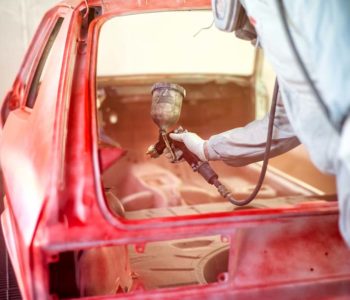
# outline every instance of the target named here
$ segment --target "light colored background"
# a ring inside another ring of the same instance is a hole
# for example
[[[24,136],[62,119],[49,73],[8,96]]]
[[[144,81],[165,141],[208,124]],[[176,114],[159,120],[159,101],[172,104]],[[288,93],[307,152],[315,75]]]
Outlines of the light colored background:
[[[1,102],[10,88],[20,67],[23,57],[31,39],[44,13],[55,4],[59,0],[0,0],[0,34],[1,38],[0,59],[0,102]]]
[[[138,74],[190,73],[199,74],[213,73],[219,74],[252,75],[254,62],[254,48],[249,42],[238,39],[234,35],[220,31],[213,25],[210,29],[199,31],[201,29],[210,25],[214,19],[211,11],[177,11],[175,12],[149,13],[112,18],[104,24],[101,30],[98,54],[97,75],[115,75]]]

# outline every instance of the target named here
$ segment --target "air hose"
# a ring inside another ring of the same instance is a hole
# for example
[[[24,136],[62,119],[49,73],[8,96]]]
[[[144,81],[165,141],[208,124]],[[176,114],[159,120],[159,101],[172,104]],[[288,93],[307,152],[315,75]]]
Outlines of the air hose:
[[[266,144],[262,168],[260,174],[258,181],[252,193],[245,199],[241,200],[235,199],[235,198],[231,191],[226,188],[218,179],[214,179],[213,184],[217,189],[221,195],[233,204],[239,206],[243,206],[249,204],[253,200],[254,200],[258,193],[263,183],[266,174],[269,158],[271,147],[272,142],[273,130],[277,101],[279,89],[277,80],[276,78],[273,94],[270,111]]]

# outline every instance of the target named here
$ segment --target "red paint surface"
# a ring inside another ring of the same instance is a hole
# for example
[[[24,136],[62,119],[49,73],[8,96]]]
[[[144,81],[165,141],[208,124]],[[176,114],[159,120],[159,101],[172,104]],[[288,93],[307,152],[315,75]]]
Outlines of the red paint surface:
[[[235,297],[239,299],[317,299],[350,294],[350,254],[340,238],[337,226],[338,211],[336,203],[275,209],[252,210],[141,220],[129,220],[119,219],[112,215],[105,203],[101,182],[100,171],[109,164],[109,156],[101,168],[97,142],[94,90],[95,83],[96,49],[99,27],[109,15],[156,10],[209,8],[210,1],[193,0],[183,1],[165,0],[89,1],[89,5],[103,5],[103,16],[95,20],[90,26],[88,36],[80,36],[81,16],[78,11],[86,6],[84,1],[69,1],[50,11],[45,17],[29,49],[14,85],[14,97],[19,98],[20,106],[10,113],[2,132],[1,149],[1,160],[6,188],[6,209],[1,218],[9,252],[24,299],[49,299],[49,264],[59,252],[115,244],[146,244],[151,241],[219,234],[232,235],[229,276],[226,282],[203,286],[183,287],[145,292],[140,290],[122,297],[133,299],[153,299],[157,298],[178,299],[225,299]],[[34,110],[24,106],[29,82],[46,41],[53,17],[60,15],[66,17],[53,50],[54,59],[49,66],[49,75],[45,79]],[[121,154],[116,152],[113,159]]]

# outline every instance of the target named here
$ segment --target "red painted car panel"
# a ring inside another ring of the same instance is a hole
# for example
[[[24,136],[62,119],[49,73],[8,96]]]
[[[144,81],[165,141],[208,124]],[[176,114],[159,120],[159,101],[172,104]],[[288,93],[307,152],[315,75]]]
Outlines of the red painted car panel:
[[[141,219],[128,219],[115,216],[106,203],[101,174],[111,163],[123,156],[124,151],[118,147],[99,148],[98,141],[95,90],[96,82],[97,46],[100,27],[111,16],[152,11],[197,9],[210,8],[210,1],[198,0],[176,1],[128,0],[80,1],[63,1],[46,14],[33,40],[12,90],[3,106],[1,146],[1,163],[6,191],[5,210],[2,215],[2,223],[7,245],[22,295],[24,299],[54,299],[58,297],[75,297],[75,293],[65,294],[67,286],[74,277],[55,277],[55,269],[65,258],[64,253],[73,253],[69,258],[73,260],[81,256],[88,261],[90,256],[97,260],[99,254],[86,250],[101,246],[104,252],[107,246],[114,246],[119,258],[118,268],[122,270],[113,295],[100,295],[104,299],[118,298],[143,299],[165,298],[170,299],[225,299],[234,297],[241,299],[312,299],[345,297],[350,291],[350,253],[343,243],[337,228],[338,209],[337,202],[315,195],[303,203],[285,207],[233,211],[222,211]],[[139,283],[130,262],[126,245],[134,245],[139,252],[147,254],[146,244],[159,241],[184,239],[204,236],[222,236],[229,249],[228,270],[218,282],[210,284],[181,286],[147,291]],[[25,105],[42,52],[56,23],[61,16],[63,21],[53,45],[33,109]],[[80,295],[88,296],[86,278],[82,277],[80,284]],[[93,271],[89,279],[100,280],[98,271]],[[67,281],[58,294],[57,281]],[[86,10],[87,2],[90,9]]]

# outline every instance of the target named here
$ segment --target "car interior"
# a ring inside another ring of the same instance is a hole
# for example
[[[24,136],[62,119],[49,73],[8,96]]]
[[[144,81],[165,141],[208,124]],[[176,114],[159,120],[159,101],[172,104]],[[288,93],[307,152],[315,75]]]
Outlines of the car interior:
[[[150,113],[152,100],[151,87],[158,82],[176,83],[186,89],[186,96],[183,101],[180,118],[177,125],[196,133],[204,139],[221,132],[242,126],[257,118],[261,118],[269,108],[269,91],[262,78],[263,58],[261,51],[231,35],[226,35],[212,28],[197,32],[213,19],[208,11],[188,12],[146,14],[137,18],[133,16],[116,17],[107,21],[101,28],[97,65],[96,86],[97,130],[99,138],[99,149],[117,148],[125,150],[125,155],[105,168],[101,167],[102,182],[106,203],[115,217],[133,220],[187,216],[219,212],[239,212],[243,210],[257,210],[293,207],[308,201],[327,201],[319,190],[297,180],[275,168],[270,167],[258,196],[249,205],[241,207],[234,206],[225,199],[185,162],[172,163],[163,155],[157,158],[150,158],[146,153],[150,145],[154,145],[159,140],[159,128],[153,123]],[[150,242],[145,245],[106,246],[62,255],[60,261],[64,261],[64,255],[74,261],[76,286],[72,287],[56,286],[51,287],[62,297],[106,295],[125,292],[208,284],[225,281],[229,267],[230,237],[219,235],[205,235],[192,238]],[[243,167],[235,168],[219,161],[210,163],[225,184],[239,200],[245,198],[254,190],[262,164],[257,163]],[[156,30],[152,27],[160,22],[162,18],[173,18],[173,22],[164,22],[164,28]],[[207,46],[207,34],[220,36],[215,44]],[[189,29],[188,25],[194,17],[198,18],[198,26]],[[134,61],[134,70],[126,69],[130,60]],[[237,69],[237,61],[246,60],[241,68]],[[215,68],[209,64],[214,59],[221,61],[214,64]],[[173,67],[174,73],[165,72]],[[190,47],[185,47],[191,43],[197,44]],[[230,63],[229,57],[234,58]]]

